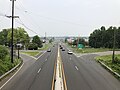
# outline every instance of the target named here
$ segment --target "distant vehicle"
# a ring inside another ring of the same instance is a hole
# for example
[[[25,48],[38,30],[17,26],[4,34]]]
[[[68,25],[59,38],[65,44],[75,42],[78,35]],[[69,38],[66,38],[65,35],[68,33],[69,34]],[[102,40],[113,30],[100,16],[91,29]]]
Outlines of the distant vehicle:
[[[63,49],[62,47],[62,51],[65,51],[64,47]]]
[[[48,49],[47,52],[51,52],[51,49]]]
[[[60,48],[61,49],[63,49],[62,45]]]
[[[69,54],[73,54],[73,52],[69,50],[68,53]]]

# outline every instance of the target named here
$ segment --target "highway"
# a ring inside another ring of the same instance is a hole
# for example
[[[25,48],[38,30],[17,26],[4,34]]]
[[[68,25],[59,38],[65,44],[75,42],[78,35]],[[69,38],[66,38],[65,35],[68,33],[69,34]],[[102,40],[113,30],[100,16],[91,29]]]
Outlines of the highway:
[[[54,68],[55,62],[57,58],[57,51],[58,49],[57,44],[56,46],[51,48],[51,52],[47,52],[42,56],[23,73],[21,75],[21,71],[18,72],[17,75],[13,76],[15,77],[9,81],[2,89],[3,90],[51,90],[52,88],[52,84],[53,78]]]
[[[64,90],[120,90],[120,82],[112,75],[102,67],[93,59],[96,55],[86,55],[79,57],[77,57],[73,54],[68,54],[68,51],[66,46],[62,46],[66,49],[63,52],[60,48],[60,55],[62,62],[64,75],[62,76],[66,79],[64,79],[64,85],[66,82],[66,89]],[[31,64],[26,70],[22,71],[24,69],[22,69],[0,90],[52,90],[53,83],[54,69],[55,64],[57,59],[58,47],[58,45],[55,45],[55,47],[51,47],[51,52],[47,52],[41,56],[38,60]]]
[[[65,76],[66,78],[67,89],[70,90],[120,90],[120,83],[116,78],[103,68],[96,62],[92,59],[97,55],[88,55],[81,57],[77,58],[74,54],[68,54],[67,51],[67,47],[65,51],[62,51],[61,49],[61,55],[63,63]]]

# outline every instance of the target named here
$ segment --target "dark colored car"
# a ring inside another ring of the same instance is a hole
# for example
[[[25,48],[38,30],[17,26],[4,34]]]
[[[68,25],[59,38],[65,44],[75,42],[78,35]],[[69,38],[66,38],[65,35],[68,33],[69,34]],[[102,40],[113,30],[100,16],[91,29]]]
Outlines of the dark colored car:
[[[51,49],[48,49],[47,52],[51,52]]]
[[[64,47],[63,49],[62,47],[62,51],[65,51]]]

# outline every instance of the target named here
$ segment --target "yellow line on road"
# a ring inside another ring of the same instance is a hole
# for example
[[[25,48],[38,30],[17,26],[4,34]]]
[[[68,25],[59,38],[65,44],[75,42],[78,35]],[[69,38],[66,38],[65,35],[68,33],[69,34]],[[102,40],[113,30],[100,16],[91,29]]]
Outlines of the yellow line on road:
[[[56,77],[56,60],[55,62],[54,69],[54,73],[52,83],[52,90],[54,90]]]
[[[67,87],[66,79],[65,76],[63,63],[61,58],[61,54],[60,57],[62,70],[63,80],[64,87],[64,90],[68,90]]]
[[[64,90],[68,90],[67,87],[66,80],[64,72],[64,67],[62,62],[62,68],[63,78],[64,86]]]

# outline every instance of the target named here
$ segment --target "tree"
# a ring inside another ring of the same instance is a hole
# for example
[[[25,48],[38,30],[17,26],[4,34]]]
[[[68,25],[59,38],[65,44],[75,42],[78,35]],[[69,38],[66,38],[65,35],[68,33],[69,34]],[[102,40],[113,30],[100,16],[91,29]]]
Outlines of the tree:
[[[7,56],[5,55],[8,55],[8,51],[7,48],[1,45],[0,46],[0,59],[3,60],[5,60],[3,59]]]
[[[41,41],[39,36],[37,35],[33,37],[32,43],[33,43],[37,44],[40,49],[43,45],[42,46],[42,41]]]
[[[5,45],[6,47],[7,43],[8,39],[7,41],[8,30],[7,29],[3,29],[0,33],[0,45]]]
[[[17,27],[19,28],[14,28],[13,32],[14,32],[13,38],[14,40],[13,39],[14,45],[16,45],[18,41],[24,46],[27,47],[27,46],[29,42],[30,41],[29,36],[25,30],[23,29],[25,28]],[[11,35],[12,31],[11,28],[9,29],[3,29],[0,33],[0,45],[12,46],[11,45]]]
[[[116,38],[115,36],[116,40],[115,44],[116,48],[119,48],[120,46],[120,28],[116,29],[118,28],[114,27],[111,26],[107,29],[106,30],[104,26],[103,25],[100,29],[96,29],[93,33],[90,34],[89,40],[89,44],[91,47],[98,48],[102,47],[105,48],[113,48],[113,42],[114,36],[113,38],[114,34],[114,29],[116,33],[115,34]]]

